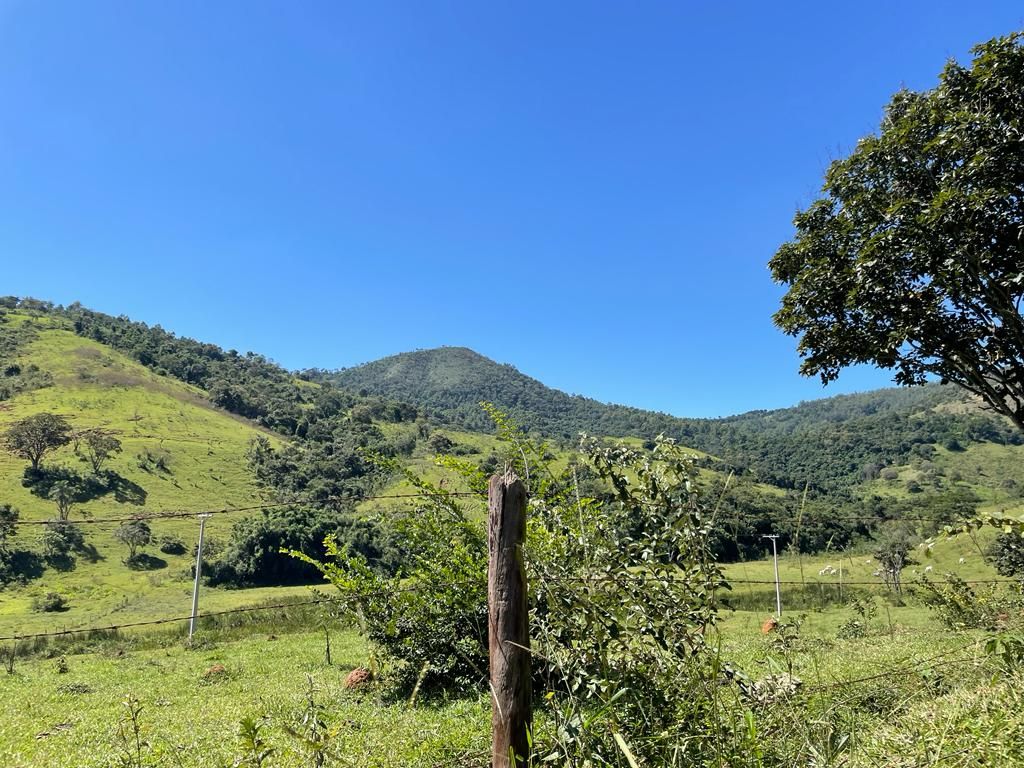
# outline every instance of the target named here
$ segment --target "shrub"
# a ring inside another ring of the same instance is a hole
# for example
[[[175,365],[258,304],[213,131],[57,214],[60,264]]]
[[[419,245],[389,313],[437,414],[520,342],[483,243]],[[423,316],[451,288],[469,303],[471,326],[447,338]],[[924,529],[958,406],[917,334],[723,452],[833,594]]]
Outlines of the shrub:
[[[171,555],[183,555],[187,552],[187,548],[180,536],[170,535],[163,535],[159,540],[158,545],[160,552]]]
[[[723,688],[723,668],[706,639],[716,623],[717,588],[724,585],[710,545],[710,516],[698,498],[696,465],[671,441],[659,439],[652,454],[623,446],[609,447],[591,440],[584,443],[585,458],[605,490],[601,499],[580,497],[570,475],[554,475],[544,464],[545,447],[532,444],[505,417],[493,411],[501,439],[516,443],[509,457],[518,476],[528,479],[531,495],[525,563],[529,574],[535,690],[544,691],[553,737],[538,748],[556,764],[622,764],[622,745],[627,743],[644,764],[732,763],[731,758],[718,751],[745,738],[740,714],[733,718],[721,704],[723,697],[740,695],[737,686]],[[408,474],[411,482],[431,495],[418,510],[401,518],[397,530],[409,555],[401,580],[373,573],[364,559],[328,545],[329,562],[315,563],[340,590],[382,663],[383,682],[406,695],[413,690],[478,691],[487,683],[487,540],[479,512],[465,509],[460,501]],[[486,478],[477,471],[467,473],[472,488]]]
[[[32,610],[38,612],[58,612],[66,610],[68,606],[68,601],[64,596],[56,592],[51,591],[39,596],[34,597],[31,604]]]
[[[1020,617],[1024,604],[1019,587],[1015,590],[1008,590],[997,584],[991,584],[984,587],[970,585],[954,573],[947,573],[945,585],[937,585],[924,578],[919,587],[920,598],[937,616],[944,625],[953,630],[978,629],[993,630],[1005,628],[1007,623]]]
[[[316,559],[322,558],[326,552],[324,541],[330,535],[340,550],[359,554],[370,563],[372,570],[393,574],[403,558],[390,533],[380,525],[334,509],[315,507],[289,507],[264,510],[263,514],[238,521],[233,527],[230,538],[218,554],[216,546],[204,546],[204,569],[209,583],[239,586],[299,584],[321,581],[322,577],[317,568],[304,561],[288,555],[284,551],[295,551]]]
[[[1024,537],[1017,531],[999,533],[990,546],[986,554],[1000,575],[1010,577],[1017,577],[1024,576]]]
[[[45,558],[51,562],[70,559],[73,552],[81,551],[85,547],[84,535],[78,525],[59,520],[52,520],[47,522],[40,537],[40,542]]]
[[[129,553],[126,563],[135,560],[139,551],[149,545],[152,539],[152,535],[150,527],[146,521],[141,519],[136,519],[128,522],[119,527],[114,533],[115,537],[129,548]]]
[[[381,572],[365,557],[330,536],[326,542],[326,563],[297,552],[298,559],[321,572],[339,589],[350,611],[354,614],[381,662],[386,692],[406,698],[417,686],[425,694],[441,689],[465,693],[486,683],[487,656],[486,543],[483,526],[456,501],[437,488],[431,491],[439,495],[417,509],[400,513],[395,525],[400,544],[407,553],[406,566],[401,577]]]

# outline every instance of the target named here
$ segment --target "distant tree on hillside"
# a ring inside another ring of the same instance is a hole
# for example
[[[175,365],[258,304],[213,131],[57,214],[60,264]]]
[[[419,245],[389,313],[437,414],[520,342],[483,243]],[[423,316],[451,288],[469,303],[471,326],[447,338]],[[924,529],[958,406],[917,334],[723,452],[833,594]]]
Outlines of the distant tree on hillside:
[[[104,463],[113,455],[122,451],[122,446],[120,441],[107,431],[98,429],[86,431],[81,437],[81,449],[85,458],[91,466],[95,474],[99,474]]]
[[[48,561],[67,564],[71,563],[71,554],[84,548],[85,544],[84,536],[78,526],[65,521],[53,520],[46,523],[40,538],[40,542],[44,555]]]
[[[901,528],[892,528],[887,530],[883,530],[876,541],[874,555],[880,566],[880,575],[887,587],[898,595],[902,595],[902,572],[905,567],[913,562],[910,556],[911,544],[908,533]]]
[[[826,174],[823,197],[795,216],[796,238],[780,248],[769,264],[775,280],[789,287],[773,320],[787,333],[800,338],[801,372],[832,382],[844,367],[864,362],[895,370],[897,383],[914,386],[934,376],[967,388],[1024,432],[1024,321],[1018,308],[1024,295],[1024,150],[1024,32],[977,45],[970,68],[950,62],[941,74],[937,88],[923,92],[899,91],[889,104],[879,133],[861,140],[849,157],[834,162]]]
[[[71,441],[72,429],[68,421],[61,416],[49,413],[40,413],[15,422],[7,430],[4,436],[4,444],[9,452],[30,462],[32,470],[38,470],[43,458],[47,452],[67,444]]]
[[[57,505],[58,513],[58,519],[66,522],[69,518],[74,505],[79,499],[80,490],[74,480],[66,479],[60,479],[53,483],[48,492],[48,498],[53,501]]]
[[[129,548],[128,563],[135,560],[139,550],[149,545],[152,539],[151,529],[146,521],[137,519],[124,524],[114,532],[115,537]]]
[[[19,513],[18,509],[8,504],[0,504],[0,549],[3,549],[16,532],[19,518]]]

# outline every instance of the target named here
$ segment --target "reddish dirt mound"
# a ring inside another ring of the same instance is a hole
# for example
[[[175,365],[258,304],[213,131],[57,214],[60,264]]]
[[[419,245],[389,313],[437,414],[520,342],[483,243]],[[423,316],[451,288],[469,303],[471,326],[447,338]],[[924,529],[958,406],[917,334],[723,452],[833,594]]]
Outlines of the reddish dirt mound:
[[[358,689],[366,687],[373,681],[373,675],[370,670],[363,668],[355,668],[346,676],[343,682],[344,689]]]
[[[203,674],[204,679],[210,679],[220,677],[226,674],[227,671],[223,664],[216,664],[208,668]]]

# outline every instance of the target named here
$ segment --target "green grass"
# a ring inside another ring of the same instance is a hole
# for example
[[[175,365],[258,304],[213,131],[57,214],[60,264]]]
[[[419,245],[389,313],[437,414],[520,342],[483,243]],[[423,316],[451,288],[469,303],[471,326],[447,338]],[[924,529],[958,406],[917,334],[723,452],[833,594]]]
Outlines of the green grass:
[[[344,691],[341,684],[348,670],[367,663],[367,648],[353,632],[335,633],[332,644],[332,667],[325,664],[323,634],[310,632],[274,636],[264,633],[191,651],[179,644],[152,650],[84,654],[67,657],[68,672],[59,674],[55,660],[43,659],[19,663],[14,676],[0,675],[0,697],[5,703],[5,715],[0,720],[0,765],[86,768],[112,765],[118,748],[117,724],[124,711],[123,701],[130,694],[140,701],[143,732],[161,766],[230,766],[242,753],[236,737],[240,718],[270,716],[266,734],[275,751],[273,766],[305,766],[298,743],[281,727],[300,718],[311,681],[316,699],[326,707],[326,715],[340,759],[330,765],[386,766],[455,765],[465,754],[480,755],[486,750],[490,717],[486,698],[410,707],[403,703],[385,705],[372,696]],[[223,674],[205,674],[217,664],[225,667]]]
[[[490,716],[487,695],[452,700],[385,703],[376,692],[354,693],[341,688],[345,673],[369,662],[369,647],[351,630],[334,630],[331,667],[325,663],[323,633],[257,624],[237,631],[201,631],[195,650],[166,636],[157,648],[107,642],[100,651],[65,656],[67,672],[60,672],[56,657],[17,661],[14,675],[0,674],[0,697],[7,705],[0,721],[0,765],[88,768],[111,765],[118,747],[117,723],[123,719],[125,698],[134,696],[141,705],[142,736],[153,749],[146,764],[193,768],[231,765],[244,754],[236,733],[242,717],[267,717],[265,736],[275,751],[270,766],[288,768],[310,764],[284,727],[300,719],[311,683],[338,750],[336,765],[380,766],[486,766]],[[849,616],[845,609],[832,608],[805,617],[798,638],[787,651],[779,651],[774,635],[762,635],[757,612],[729,613],[720,624],[722,655],[756,681],[789,668],[804,686],[798,701],[755,712],[761,728],[772,719],[794,718],[782,732],[796,750],[820,737],[813,729],[832,718],[856,737],[846,765],[933,765],[929,760],[898,762],[926,742],[935,748],[934,757],[969,733],[972,748],[993,755],[1015,737],[1019,717],[1000,708],[1021,700],[1017,684],[997,671],[983,652],[980,632],[948,633],[925,614],[918,623],[889,623],[883,612],[869,623],[867,638],[838,640],[835,629]],[[542,702],[535,709],[538,740],[550,736]],[[914,665],[949,651],[951,663],[934,662],[917,671]],[[972,726],[1003,723],[1003,727],[970,734]],[[803,722],[812,711],[824,721]],[[207,673],[216,665],[223,665],[224,673]],[[847,684],[877,674],[880,678]]]
[[[875,575],[880,566],[866,549],[857,550],[800,556],[786,552],[779,554],[779,574],[784,612],[790,606],[796,611],[814,611],[823,605],[839,605],[854,596],[874,595],[886,599],[890,596],[881,578]],[[984,559],[982,553],[995,534],[993,530],[985,529],[972,536],[962,534],[949,538],[938,538],[929,549],[924,542],[911,553],[913,560],[902,572],[904,588],[908,590],[925,577],[933,581],[945,580],[950,573],[964,580],[997,579],[1001,578]],[[775,611],[774,570],[772,559],[768,557],[760,560],[727,564],[723,568],[726,579],[733,587],[726,600],[748,609],[758,606],[761,620]],[[896,621],[919,627],[926,611],[912,602],[907,606],[889,608]],[[825,568],[835,568],[836,574],[822,573]],[[840,601],[840,580],[843,584],[843,595]],[[842,580],[838,572],[841,565]]]

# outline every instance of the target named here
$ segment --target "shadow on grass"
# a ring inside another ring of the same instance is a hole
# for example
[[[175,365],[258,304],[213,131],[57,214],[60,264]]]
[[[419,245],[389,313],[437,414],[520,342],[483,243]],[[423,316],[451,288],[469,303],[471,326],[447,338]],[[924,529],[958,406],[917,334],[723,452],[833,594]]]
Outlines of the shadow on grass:
[[[24,582],[39,578],[43,575],[45,568],[44,560],[37,552],[21,549],[12,552],[9,563],[9,569],[11,580]]]
[[[73,571],[76,567],[76,561],[75,557],[69,554],[59,553],[55,553],[45,557],[45,561],[46,565],[58,571],[65,572]]]
[[[147,492],[143,487],[113,472],[105,472],[106,480],[106,484],[109,491],[114,494],[114,498],[118,503],[122,503],[140,506],[145,504],[147,497]]]
[[[145,553],[139,553],[132,557],[125,559],[124,563],[129,569],[140,571],[146,571],[162,569],[167,567],[167,561],[161,558]]]
[[[94,545],[90,543],[85,543],[78,551],[81,556],[91,564],[106,560],[105,556],[101,555],[100,553]]]
[[[61,491],[70,503],[81,504],[112,494],[118,503],[140,506],[145,504],[147,493],[143,487],[111,470],[89,475],[83,475],[71,468],[59,466],[43,466],[36,469],[26,468],[23,475],[22,485],[30,490],[33,495],[45,499],[53,499],[56,491]]]

